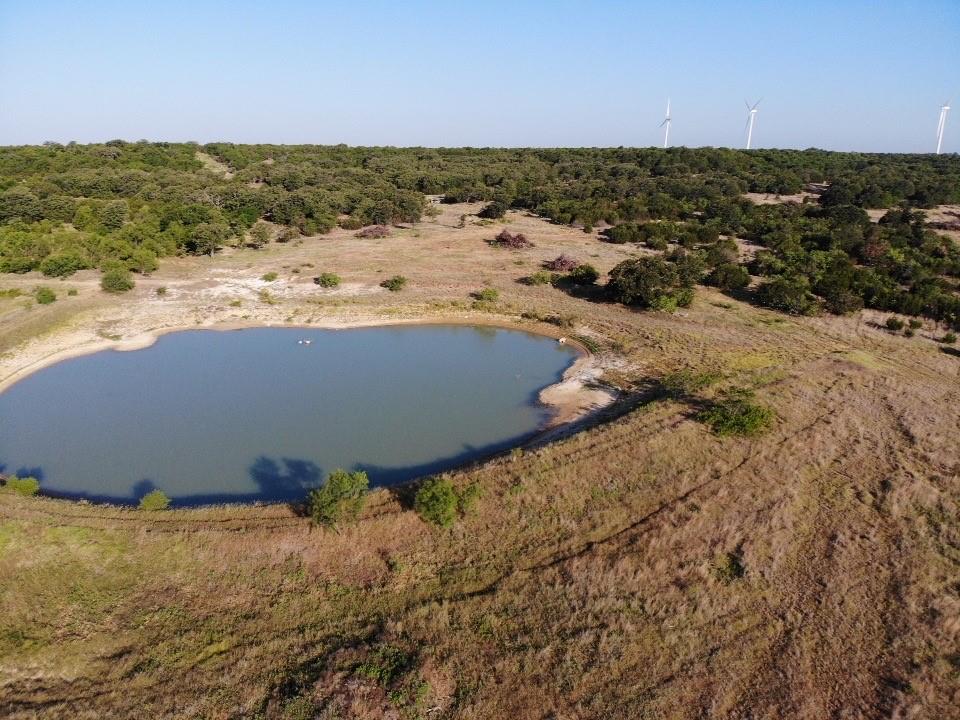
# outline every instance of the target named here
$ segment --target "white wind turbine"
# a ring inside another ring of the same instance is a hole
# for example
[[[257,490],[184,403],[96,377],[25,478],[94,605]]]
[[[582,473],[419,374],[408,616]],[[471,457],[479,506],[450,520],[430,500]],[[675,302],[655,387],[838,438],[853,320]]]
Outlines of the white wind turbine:
[[[668,98],[665,118],[660,127],[665,127],[665,131],[663,147],[666,148],[668,147],[669,136],[670,128],[672,120],[670,108],[670,99]]]
[[[937,140],[936,153],[938,156],[941,152],[942,142],[944,133],[947,114],[950,109],[949,100],[941,105],[937,133]]]
[[[757,112],[757,107],[762,100],[758,100],[752,107],[745,99],[745,104],[748,110],[748,116],[745,128],[747,133],[746,146],[747,150],[751,149],[752,135]]]

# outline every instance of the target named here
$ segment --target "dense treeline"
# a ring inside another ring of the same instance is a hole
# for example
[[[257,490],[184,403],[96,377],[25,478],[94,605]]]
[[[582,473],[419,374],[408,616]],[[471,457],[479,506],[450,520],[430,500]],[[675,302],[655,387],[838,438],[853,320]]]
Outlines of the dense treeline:
[[[507,208],[526,209],[560,223],[591,228],[603,222],[610,242],[638,242],[666,254],[656,271],[670,277],[678,261],[703,267],[697,279],[734,291],[750,282],[746,271],[766,278],[755,298],[787,312],[850,311],[862,305],[956,322],[960,312],[956,293],[959,261],[954,245],[933,233],[913,209],[960,202],[960,161],[956,156],[886,155],[800,151],[705,149],[491,149],[365,148],[341,146],[206,145],[111,141],[106,144],[0,148],[0,271],[64,276],[85,267],[149,273],[166,254],[211,254],[228,243],[262,247],[275,233],[278,240],[327,232],[338,224],[347,228],[418,221],[427,207],[424,195],[440,195],[448,202],[487,200],[487,213],[496,218]],[[756,206],[742,196],[747,192],[794,194],[806,188],[816,188],[820,200],[806,204]],[[765,247],[747,267],[739,264],[733,236],[746,238]],[[869,221],[864,208],[898,208],[877,225]],[[229,167],[228,174],[209,169],[198,150]],[[689,271],[684,271],[682,286],[690,284]],[[670,296],[685,301],[686,291]]]

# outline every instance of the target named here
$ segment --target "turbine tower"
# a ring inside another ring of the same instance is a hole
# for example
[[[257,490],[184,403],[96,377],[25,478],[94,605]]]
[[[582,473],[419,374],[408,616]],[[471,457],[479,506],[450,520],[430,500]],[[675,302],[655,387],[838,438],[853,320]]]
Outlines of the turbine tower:
[[[745,104],[748,110],[748,116],[745,128],[747,134],[746,145],[747,150],[751,149],[752,136],[757,110],[760,100],[758,100],[755,104],[751,106],[748,101],[745,100]]]
[[[937,140],[936,153],[937,155],[941,154],[941,150],[947,114],[950,109],[949,100],[941,105],[937,133]]]
[[[672,120],[670,109],[670,99],[668,98],[667,102],[665,120],[661,123],[660,127],[665,127],[665,131],[663,147],[667,149],[668,145],[670,128]]]

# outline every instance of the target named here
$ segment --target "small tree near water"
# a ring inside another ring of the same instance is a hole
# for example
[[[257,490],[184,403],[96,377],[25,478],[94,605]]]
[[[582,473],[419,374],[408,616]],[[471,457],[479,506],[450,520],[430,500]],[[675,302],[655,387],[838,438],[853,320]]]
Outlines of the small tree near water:
[[[32,496],[38,494],[40,489],[39,481],[35,478],[30,476],[22,477],[11,476],[6,478],[5,483],[6,488],[17,494],[24,496]]]
[[[153,490],[142,497],[139,503],[140,510],[158,511],[167,509],[170,505],[170,499],[162,490]]]
[[[329,475],[325,485],[311,491],[308,498],[309,514],[318,525],[334,526],[343,521],[353,521],[358,517],[364,506],[369,483],[367,474],[363,471],[349,472],[342,469],[337,469]]]
[[[444,528],[451,526],[456,519],[459,505],[459,498],[453,484],[449,479],[441,477],[434,477],[425,481],[416,494],[414,506],[417,513],[426,521]]]

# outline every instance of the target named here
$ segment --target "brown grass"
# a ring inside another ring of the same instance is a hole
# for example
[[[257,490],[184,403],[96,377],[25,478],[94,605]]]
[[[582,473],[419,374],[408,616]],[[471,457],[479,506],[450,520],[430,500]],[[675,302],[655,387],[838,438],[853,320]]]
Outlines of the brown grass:
[[[163,324],[167,312],[214,323],[247,312],[259,319],[473,315],[466,297],[481,276],[501,292],[504,320],[524,311],[575,316],[576,334],[591,338],[616,368],[606,376],[625,392],[606,422],[566,438],[451,474],[456,484],[478,483],[484,492],[475,511],[448,531],[432,530],[408,509],[404,493],[374,492],[362,521],[337,533],[317,529],[281,505],[145,513],[0,493],[0,711],[4,717],[703,718],[955,718],[960,700],[960,525],[958,359],[927,339],[896,337],[857,318],[788,319],[701,289],[690,309],[670,316],[591,302],[515,281],[563,251],[606,271],[634,250],[511,212],[505,225],[528,236],[537,246],[520,256],[487,246],[488,226],[454,227],[465,206],[444,206],[441,217],[381,241],[356,241],[348,231],[260,252],[242,250],[213,259],[171,260],[131,298],[102,299],[82,275],[77,305],[23,310],[7,299],[1,341],[7,371],[41,342],[52,350],[101,331],[126,335]],[[779,416],[771,432],[755,439],[717,438],[692,418],[694,407],[656,393],[655,379],[684,366],[720,372],[723,386],[751,387]],[[335,301],[283,270],[307,261],[340,274],[353,289]],[[276,306],[255,305],[256,278],[271,268],[281,273]],[[403,294],[374,291],[379,279],[400,272],[411,279]],[[729,554],[743,566],[742,577],[723,577],[716,565]],[[169,299],[151,298],[151,285],[167,285]]]

